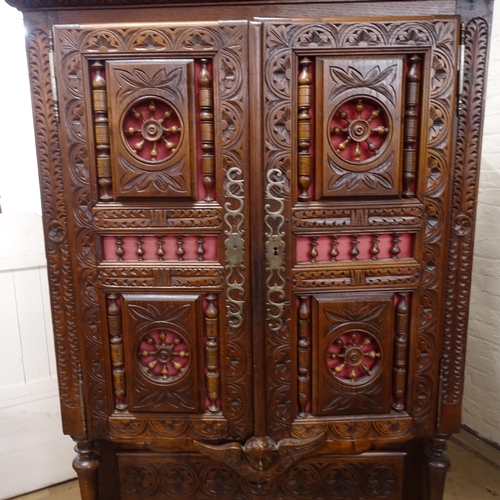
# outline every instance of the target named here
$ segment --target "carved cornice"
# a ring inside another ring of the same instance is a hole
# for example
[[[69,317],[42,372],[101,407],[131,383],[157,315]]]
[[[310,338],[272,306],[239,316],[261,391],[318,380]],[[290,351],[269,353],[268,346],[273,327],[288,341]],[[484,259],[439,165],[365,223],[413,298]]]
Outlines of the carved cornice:
[[[93,8],[98,7],[100,8],[136,6],[178,6],[187,5],[191,6],[212,5],[220,5],[237,4],[240,2],[233,0],[144,0],[72,0],[8,0],[7,3],[16,8],[23,11],[28,10],[46,10]],[[272,3],[272,0],[255,0],[246,3],[259,5],[260,4]],[[365,0],[329,0],[333,3],[345,3],[346,1],[353,3],[364,1]],[[289,0],[285,3],[301,3],[300,0]],[[324,0],[309,0],[309,3],[319,3]],[[395,2],[407,2],[413,0],[392,0]],[[385,0],[371,0],[377,2],[381,2]],[[432,0],[424,0],[429,2]]]

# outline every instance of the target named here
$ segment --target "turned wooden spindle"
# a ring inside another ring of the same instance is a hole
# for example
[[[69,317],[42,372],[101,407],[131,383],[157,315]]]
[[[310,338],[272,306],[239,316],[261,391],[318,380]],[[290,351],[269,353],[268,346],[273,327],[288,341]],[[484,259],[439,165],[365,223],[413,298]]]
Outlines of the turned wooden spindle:
[[[318,251],[317,247],[318,243],[318,237],[312,237],[310,238],[311,242],[310,259],[311,264],[312,263],[316,262],[316,260],[318,256]]]
[[[197,241],[198,245],[198,247],[196,251],[198,255],[198,261],[203,261],[205,260],[204,255],[206,251],[204,247],[204,238],[202,237],[198,237]]]
[[[142,245],[143,245],[143,242],[142,237],[138,236],[137,239],[136,244],[137,242],[137,248],[136,252],[139,261],[143,261],[144,259],[144,254],[145,252]]]
[[[207,341],[206,346],[207,373],[206,374],[207,379],[208,397],[210,403],[207,409],[213,413],[219,412],[220,408],[218,401],[220,396],[219,351],[219,339],[218,318],[219,314],[218,309],[215,303],[217,296],[213,294],[205,296],[208,304],[205,310],[205,320]]]
[[[157,243],[158,247],[157,252],[159,262],[164,260],[165,251],[163,247],[163,238],[164,237],[160,236],[158,237],[157,238]]]
[[[117,236],[116,239],[116,246],[117,246],[116,250],[116,254],[118,258],[119,261],[123,261],[124,259],[124,254],[125,252],[123,246],[123,239],[121,236]]]
[[[421,58],[417,55],[412,55],[409,59],[409,70],[407,75],[406,94],[406,105],[405,116],[404,139],[403,164],[403,180],[404,190],[402,196],[406,198],[414,197],[415,194],[412,188],[416,178],[417,160],[417,151],[415,147],[418,139],[418,109],[420,97],[420,87],[421,75],[418,66]]]
[[[116,410],[122,412],[127,410],[127,405],[125,401],[125,379],[124,352],[122,332],[122,317],[120,304],[118,303],[119,295],[114,293],[108,295],[108,303],[107,314],[110,339],[112,367],[114,393],[116,401],[115,406]]]
[[[104,66],[101,61],[96,61],[91,65],[95,72],[92,82],[92,90],[94,110],[95,114],[94,123],[97,158],[96,157],[98,183],[102,190],[102,193],[99,200],[107,202],[113,199],[110,192],[112,186],[111,169],[109,131],[106,82],[103,73]]]
[[[95,442],[91,441],[87,441],[84,437],[77,437],[71,436],[76,443],[74,449],[77,454],[73,461],[73,467],[78,477],[80,493],[82,500],[98,500],[98,469],[100,461],[100,457],[95,448]]]
[[[177,239],[177,252],[176,252],[179,261],[184,261],[185,250],[184,249],[184,240],[183,236],[179,236]]]
[[[299,297],[300,303],[298,314],[298,389],[299,411],[299,416],[303,417],[307,415],[307,406],[311,397],[310,377],[311,361],[311,352],[310,331],[311,313],[308,301],[310,297]]]
[[[395,233],[392,235],[392,239],[393,245],[390,251],[393,259],[397,259],[401,250],[399,246],[400,239],[399,234]]]
[[[352,235],[351,240],[352,247],[350,251],[351,259],[353,261],[357,261],[357,258],[360,252],[358,248],[359,241],[358,239],[358,235]]]
[[[312,102],[312,85],[313,81],[310,69],[312,62],[309,58],[305,57],[300,60],[301,70],[298,79],[298,169],[299,201],[309,201],[311,197],[308,191],[311,184],[312,166],[312,155],[310,151],[312,139],[312,117],[310,113]]]
[[[371,259],[373,260],[377,260],[378,258],[378,254],[380,253],[379,244],[379,235],[375,234],[373,235],[372,236],[372,245],[370,249]]]
[[[407,302],[408,293],[401,293],[396,308],[396,335],[394,343],[393,387],[394,400],[392,404],[393,409],[397,411],[401,411],[405,408],[404,403],[406,382],[407,350],[407,345],[409,317],[409,310]]]
[[[203,179],[203,183],[206,193],[205,201],[213,201],[212,194],[214,185],[215,175],[214,136],[213,94],[212,83],[212,77],[208,69],[209,59],[201,59],[201,69],[198,80],[199,84],[199,94],[200,112],[199,116],[200,122],[201,144],[201,148],[203,152],[201,159],[201,164]]]
[[[331,259],[330,259],[332,262],[337,261],[338,255],[339,255],[338,244],[338,237],[336,236],[332,236],[332,248],[330,253]]]

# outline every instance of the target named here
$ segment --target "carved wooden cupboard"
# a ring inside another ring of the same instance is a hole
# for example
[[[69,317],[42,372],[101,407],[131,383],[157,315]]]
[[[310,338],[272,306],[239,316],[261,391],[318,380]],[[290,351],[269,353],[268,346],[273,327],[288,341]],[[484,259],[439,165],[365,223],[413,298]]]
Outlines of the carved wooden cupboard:
[[[11,0],[24,11],[43,202],[45,231],[64,430],[76,440],[76,466],[83,500],[256,499],[441,500],[448,463],[445,453],[447,437],[459,429],[476,194],[491,2],[441,1],[217,2],[134,0]]]

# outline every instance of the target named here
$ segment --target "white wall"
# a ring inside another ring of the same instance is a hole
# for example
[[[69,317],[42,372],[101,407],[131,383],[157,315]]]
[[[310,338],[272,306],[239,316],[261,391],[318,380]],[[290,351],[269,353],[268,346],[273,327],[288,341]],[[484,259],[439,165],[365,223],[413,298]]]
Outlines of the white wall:
[[[463,423],[483,437],[500,444],[500,2],[497,0],[495,7],[487,93],[487,100],[481,169],[473,271],[465,388],[463,407]]]

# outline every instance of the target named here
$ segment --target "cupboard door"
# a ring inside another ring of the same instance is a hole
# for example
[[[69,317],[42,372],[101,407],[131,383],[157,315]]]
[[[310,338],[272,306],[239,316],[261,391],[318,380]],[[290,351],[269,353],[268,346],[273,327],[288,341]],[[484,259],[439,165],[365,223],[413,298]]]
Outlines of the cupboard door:
[[[265,202],[264,230],[267,252],[263,293],[267,315],[267,433],[276,440],[290,436],[304,438],[326,433],[330,449],[361,453],[374,444],[406,441],[413,436],[431,435],[436,419],[441,336],[443,321],[444,279],[449,213],[452,141],[455,100],[455,73],[459,28],[457,17],[440,17],[416,20],[354,21],[323,20],[314,24],[302,20],[263,21],[264,86]]]
[[[90,438],[107,438],[119,442],[166,443],[190,449],[193,438],[209,442],[224,439],[246,439],[252,431],[251,325],[249,279],[250,273],[248,215],[247,77],[243,69],[247,59],[247,24],[225,23],[133,25],[99,26],[57,26],[53,29],[60,102],[62,156],[64,163],[66,196],[69,201],[70,238],[74,243],[75,284],[79,294],[76,304],[82,349],[82,375],[85,389]]]

